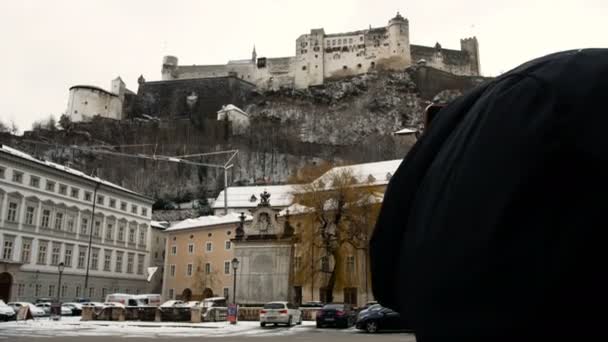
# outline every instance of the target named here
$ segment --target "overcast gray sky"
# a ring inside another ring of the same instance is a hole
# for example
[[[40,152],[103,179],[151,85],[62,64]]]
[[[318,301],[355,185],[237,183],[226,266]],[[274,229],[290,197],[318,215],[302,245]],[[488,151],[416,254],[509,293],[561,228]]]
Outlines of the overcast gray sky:
[[[64,0],[14,1],[0,0],[0,63],[3,72],[0,78],[0,120],[7,122],[14,120],[22,130],[30,128],[33,121],[63,113],[67,105],[69,87],[76,84],[90,84],[110,89],[110,80],[120,75],[130,89],[137,92],[137,77],[142,73],[147,80],[159,80],[162,56],[167,54],[178,55],[180,64],[207,64],[224,63],[229,59],[248,58],[255,43],[259,58],[295,55],[295,38],[313,28],[323,28],[330,33],[382,26],[398,11],[409,19],[411,43],[431,46],[440,41],[443,47],[459,49],[459,38],[475,35],[479,38],[482,74],[494,76],[532,58],[561,50],[589,47],[608,47],[608,0],[512,0],[508,1],[474,0],[399,1],[395,0],[168,0],[164,1],[150,0],[132,1],[126,0],[74,1]]]

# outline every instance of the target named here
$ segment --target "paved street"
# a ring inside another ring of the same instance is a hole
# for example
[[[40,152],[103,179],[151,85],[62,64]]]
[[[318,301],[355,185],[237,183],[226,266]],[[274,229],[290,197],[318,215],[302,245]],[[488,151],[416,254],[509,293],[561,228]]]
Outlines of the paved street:
[[[0,323],[0,340],[17,341],[30,341],[42,338],[46,341],[76,341],[81,342],[84,336],[88,342],[115,340],[126,338],[132,341],[155,339],[161,341],[200,341],[202,337],[207,341],[240,341],[251,338],[266,341],[284,341],[289,338],[301,341],[415,341],[413,334],[399,333],[383,333],[372,335],[360,332],[353,328],[341,330],[335,329],[318,329],[314,326],[314,322],[304,322],[303,326],[261,328],[257,322],[241,322],[236,326],[225,323],[206,323],[196,324],[182,323],[124,322],[81,322],[76,318],[66,318],[59,322],[42,319],[34,321]]]

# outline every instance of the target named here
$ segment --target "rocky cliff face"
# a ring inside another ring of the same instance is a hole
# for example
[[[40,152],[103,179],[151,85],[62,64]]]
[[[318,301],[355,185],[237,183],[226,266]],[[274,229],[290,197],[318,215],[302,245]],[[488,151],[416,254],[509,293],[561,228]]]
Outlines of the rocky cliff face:
[[[212,196],[223,188],[223,170],[140,159],[118,155],[81,151],[63,147],[76,144],[83,146],[102,145],[103,150],[114,153],[160,155],[179,155],[222,150],[239,149],[234,168],[229,173],[230,182],[241,184],[286,182],[289,176],[304,165],[325,160],[342,163],[358,163],[403,158],[415,141],[415,137],[396,137],[393,132],[404,127],[417,127],[421,124],[423,110],[432,100],[445,102],[480,83],[483,79],[451,75],[434,69],[413,67],[401,72],[378,72],[329,82],[322,86],[301,90],[285,90],[251,94],[243,109],[251,114],[251,127],[238,136],[230,135],[229,123],[208,119],[195,125],[187,119],[164,121],[160,120],[132,119],[121,122],[97,120],[91,123],[79,124],[69,130],[28,132],[24,137],[0,136],[0,141],[34,154],[62,163],[66,163],[90,173],[95,170],[99,176],[150,196],[179,197],[187,193]],[[223,162],[221,158],[201,160],[207,162]],[[135,145],[119,148],[114,145]]]

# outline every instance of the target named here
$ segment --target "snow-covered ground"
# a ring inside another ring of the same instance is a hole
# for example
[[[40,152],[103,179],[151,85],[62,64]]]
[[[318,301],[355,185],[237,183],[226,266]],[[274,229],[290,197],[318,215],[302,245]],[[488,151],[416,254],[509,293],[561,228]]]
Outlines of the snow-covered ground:
[[[12,337],[60,337],[91,336],[152,337],[184,337],[207,336],[211,337],[234,336],[263,336],[292,335],[316,329],[315,322],[305,321],[301,326],[260,328],[259,322],[240,322],[236,325],[232,325],[226,322],[202,323],[141,322],[137,321],[120,322],[114,321],[91,321],[81,322],[79,317],[64,317],[59,321],[54,321],[47,318],[25,321],[0,323],[0,340]],[[354,328],[341,330],[345,333],[354,332]]]

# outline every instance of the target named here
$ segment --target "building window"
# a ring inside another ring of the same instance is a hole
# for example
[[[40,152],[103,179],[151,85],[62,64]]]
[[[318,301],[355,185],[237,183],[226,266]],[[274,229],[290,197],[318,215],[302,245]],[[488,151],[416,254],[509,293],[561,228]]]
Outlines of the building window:
[[[106,230],[106,234],[105,239],[108,240],[113,240],[113,225],[111,224],[107,224]]]
[[[55,297],[56,293],[55,290],[55,286],[53,285],[49,285],[48,288],[48,297]]]
[[[40,184],[40,178],[36,176],[30,176],[30,186],[37,188],[39,188]]]
[[[176,269],[176,265],[172,264],[171,266],[170,264],[170,275],[173,277],[175,277]]]
[[[107,288],[102,288],[102,297],[105,301],[105,299],[107,295]]]
[[[122,242],[123,240],[124,242],[124,231],[125,227],[124,226],[120,226],[119,228],[118,235],[118,241]]]
[[[18,287],[18,297],[20,297],[24,296],[25,292],[25,284],[19,284]]]
[[[350,274],[354,274],[355,270],[355,257],[353,256],[347,256],[346,261],[346,269]]]
[[[73,233],[74,231],[74,225],[75,219],[73,215],[68,215],[66,222],[67,230],[69,233]]]
[[[104,253],[104,271],[110,272],[111,270],[111,261],[112,251],[110,250],[105,250]]]
[[[78,286],[76,286],[75,291],[75,296],[78,297],[80,296],[80,287]]]
[[[104,205],[105,201],[105,197],[102,195],[98,195],[97,198],[97,204],[100,205]]]
[[[172,255],[176,255],[177,253],[177,247],[178,246],[175,245],[171,246],[171,253]]]
[[[90,269],[93,270],[97,270],[98,268],[99,253],[99,249],[93,249],[91,255],[91,262]]]
[[[192,264],[187,264],[187,270],[186,274],[189,278],[190,277],[192,276],[193,266]]]
[[[54,243],[53,244],[51,254],[51,265],[58,265],[59,263],[60,258],[61,246]]]
[[[123,252],[117,252],[116,258],[115,271],[116,272],[121,273],[122,271],[123,256]]]
[[[212,242],[207,242],[206,245],[206,252],[212,252]]]
[[[120,207],[120,208],[122,211],[126,211],[127,209],[127,203],[125,202],[121,202]]]
[[[92,201],[92,193],[87,191],[85,191],[84,198],[85,201]]]
[[[10,222],[16,223],[17,212],[18,204],[15,202],[9,202],[7,214],[7,221]]]
[[[89,289],[89,298],[93,298],[95,293],[95,289],[96,288],[92,287],[90,288]]]
[[[63,195],[67,195],[67,185],[61,184],[59,186],[59,194]]]
[[[226,241],[225,242],[225,250],[230,250],[231,248],[231,242],[232,241],[228,240]]]
[[[188,252],[189,254],[193,254],[194,252],[194,244],[190,243],[188,246]]]
[[[71,247],[66,246],[65,250],[64,259],[64,263],[65,267],[71,267],[72,265],[72,259],[73,251],[73,247],[69,246]]]
[[[62,297],[66,297],[67,291],[67,285],[62,285],[61,289],[61,293],[60,296]]]
[[[101,236],[101,222],[99,221],[95,221],[94,226],[93,235],[96,237],[100,238]]]
[[[147,216],[147,208],[142,208],[141,211],[141,215],[143,216]]]
[[[301,267],[301,261],[303,259],[299,256],[298,256],[294,258],[294,269],[299,270]]]
[[[173,300],[174,298],[174,289],[169,289],[169,299]]]
[[[141,227],[139,233],[140,233],[139,240],[139,244],[141,245],[145,245],[146,239],[146,232],[145,228]]]
[[[205,266],[205,272],[206,274],[210,274],[211,272],[211,265],[210,263],[206,263]]]
[[[84,247],[80,246],[79,249],[78,260],[77,267],[84,270],[85,266],[86,252],[87,254],[86,247]]]
[[[59,213],[58,211],[55,216],[55,230],[61,230],[62,228],[63,217],[63,213]]]
[[[26,209],[25,220],[25,224],[29,225],[33,225],[35,208],[31,206],[28,206]]]
[[[86,218],[82,218],[81,224],[81,228],[80,233],[82,235],[87,235],[88,229],[88,219]]]
[[[47,244],[48,243],[40,241],[42,242],[39,242],[39,246],[37,259],[37,263],[42,265],[46,264],[47,252]]]
[[[6,168],[5,167],[1,167],[0,165],[0,179],[4,179],[5,177],[5,172]]]
[[[35,297],[39,297],[40,295],[40,293],[42,286],[43,285],[37,284],[35,286]]]
[[[46,191],[54,192],[55,188],[55,182],[48,180],[46,180],[46,184],[45,187]]]
[[[223,288],[223,295],[227,302],[228,300],[229,302],[229,288]]]
[[[230,270],[231,262],[229,261],[225,261],[224,264],[224,274],[228,275],[229,273],[230,275]]]
[[[136,214],[137,214],[137,206],[132,204],[131,207],[131,213]]]
[[[134,255],[133,253],[129,253],[128,255],[127,262],[127,268],[126,273],[133,273],[134,259]]]
[[[128,242],[134,244],[135,242],[135,230],[134,228],[130,228],[129,231]]]
[[[12,259],[13,245],[13,240],[6,237],[5,236],[3,255],[3,259],[6,260],[10,260]]]
[[[70,196],[74,198],[78,198],[79,196],[79,189],[75,188],[72,187],[71,190]]]
[[[302,70],[304,71],[308,68],[306,66],[302,66]]]
[[[145,255],[138,254],[137,267],[137,274],[142,275],[144,274],[144,263]]]
[[[347,70],[347,66],[345,64],[342,68],[343,70]]]
[[[23,181],[23,172],[18,171],[14,170],[13,169],[12,177],[12,181],[16,183],[22,183]]]
[[[25,264],[30,263],[31,253],[31,245],[32,241],[30,240],[23,240],[22,242],[21,261],[21,262]]]
[[[327,256],[323,256],[321,259],[321,271],[324,272],[329,272],[329,260]]]
[[[109,201],[109,206],[112,208],[116,208],[116,199],[111,198]]]
[[[42,217],[41,226],[44,228],[49,228],[50,222],[50,217],[51,213],[50,210],[46,209],[45,208],[42,212]]]

